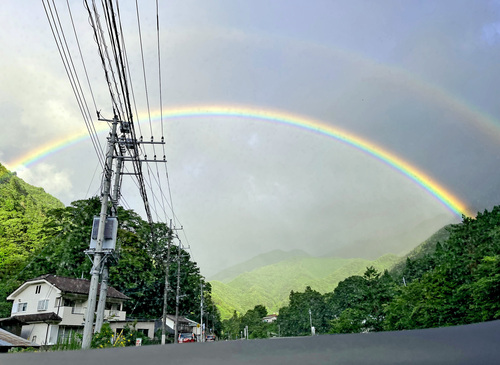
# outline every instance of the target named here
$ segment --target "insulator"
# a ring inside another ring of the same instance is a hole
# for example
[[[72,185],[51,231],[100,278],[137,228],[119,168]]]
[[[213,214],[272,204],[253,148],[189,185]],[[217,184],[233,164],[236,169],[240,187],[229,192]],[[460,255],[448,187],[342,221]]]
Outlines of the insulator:
[[[131,131],[131,129],[130,122],[122,122],[120,125],[120,129],[121,133],[130,133]]]

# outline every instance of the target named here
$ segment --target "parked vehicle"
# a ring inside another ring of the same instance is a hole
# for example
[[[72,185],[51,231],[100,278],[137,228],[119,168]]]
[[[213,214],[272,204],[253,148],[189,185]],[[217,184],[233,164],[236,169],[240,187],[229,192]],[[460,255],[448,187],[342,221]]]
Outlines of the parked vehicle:
[[[194,334],[190,333],[180,333],[178,336],[178,343],[185,343],[192,342],[196,342],[196,339]]]
[[[207,335],[206,338],[206,342],[214,342],[216,340],[216,336],[214,335]]]

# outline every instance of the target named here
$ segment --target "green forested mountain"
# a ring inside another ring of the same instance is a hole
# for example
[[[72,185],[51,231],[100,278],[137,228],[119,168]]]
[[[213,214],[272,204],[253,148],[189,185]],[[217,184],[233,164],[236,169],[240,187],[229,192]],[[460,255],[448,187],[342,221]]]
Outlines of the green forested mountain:
[[[479,213],[475,218],[463,217],[463,222],[446,227],[428,240],[407,257],[397,270],[381,273],[370,266],[362,276],[351,276],[340,282],[334,291],[323,295],[309,288],[302,292],[291,292],[289,305],[280,309],[277,323],[284,335],[303,335],[309,333],[308,308],[311,309],[313,325],[322,333],[347,333],[372,331],[413,329],[457,325],[499,319],[500,315],[500,207],[496,206],[490,211]]]
[[[45,192],[42,188],[38,188],[28,184],[0,164],[0,283],[7,283],[15,272],[26,264],[28,259],[31,254],[41,249],[57,229],[47,224],[49,211],[58,208],[63,208],[63,204],[58,200]],[[0,303],[0,313],[5,314],[6,304],[1,298]],[[0,295],[5,296],[5,292],[0,289]],[[14,286],[10,285],[7,291]]]
[[[301,250],[284,251],[278,249],[262,254],[258,255],[242,263],[234,265],[221,271],[214,275],[208,278],[211,281],[218,281],[223,283],[227,283],[234,279],[241,274],[266,266],[271,265],[290,258],[297,257],[310,257],[310,255]]]
[[[235,310],[240,313],[244,313],[259,304],[265,306],[269,312],[277,312],[279,308],[287,304],[290,292],[303,290],[309,286],[322,293],[332,291],[340,281],[351,275],[362,274],[367,266],[373,266],[381,271],[391,268],[400,258],[391,254],[385,255],[374,261],[362,259],[346,259],[335,257],[328,257],[324,258],[312,257],[300,251],[287,254],[281,261],[266,265],[244,273],[225,283],[213,280],[211,281],[213,297],[219,308],[222,318],[229,318]],[[276,260],[277,251],[270,252],[271,262]],[[260,255],[257,261],[266,262],[265,255]]]

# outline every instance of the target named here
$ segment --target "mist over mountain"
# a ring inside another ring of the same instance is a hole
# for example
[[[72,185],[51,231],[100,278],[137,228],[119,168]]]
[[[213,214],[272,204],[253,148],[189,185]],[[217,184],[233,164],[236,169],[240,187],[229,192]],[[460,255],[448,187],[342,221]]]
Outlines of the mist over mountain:
[[[212,295],[221,313],[222,318],[229,318],[235,310],[239,313],[243,313],[259,304],[266,306],[270,313],[277,313],[279,308],[287,304],[290,291],[302,291],[308,286],[322,293],[332,291],[341,280],[353,275],[362,275],[368,266],[372,266],[381,271],[390,268],[401,259],[397,256],[389,253],[375,260],[370,260],[359,258],[313,257],[298,250],[283,253],[281,260],[277,261],[280,251],[275,250],[269,253],[269,258],[264,254],[217,274],[210,280],[212,287]],[[259,267],[255,267],[259,261],[264,264]],[[248,267],[254,267],[251,271]],[[233,276],[239,271],[239,275]],[[220,280],[214,280],[216,276]]]

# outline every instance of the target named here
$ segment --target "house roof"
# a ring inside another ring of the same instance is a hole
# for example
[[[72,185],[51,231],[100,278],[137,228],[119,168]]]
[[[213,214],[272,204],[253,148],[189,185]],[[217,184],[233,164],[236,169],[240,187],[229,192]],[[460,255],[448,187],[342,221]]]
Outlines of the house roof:
[[[13,334],[5,330],[0,328],[0,347],[39,347],[39,345],[35,343],[29,341]]]
[[[80,294],[88,295],[90,286],[90,280],[84,279],[80,279],[58,276],[50,274],[46,274],[36,278],[28,280],[25,284],[28,284],[37,281],[41,281],[43,280],[48,282],[63,292],[69,293]],[[114,298],[126,300],[130,299],[129,297],[110,286],[108,287],[107,298]],[[100,291],[100,284],[99,289]]]
[[[62,318],[55,313],[53,312],[49,312],[47,313],[26,314],[24,315],[15,315],[10,318],[20,321],[18,322],[31,323],[41,322],[46,323],[51,322],[58,323],[62,321]]]
[[[62,318],[52,311],[47,313],[40,313],[32,314],[16,315],[9,317],[0,319],[0,324],[5,326],[14,325],[24,325],[30,323],[49,323],[53,322],[54,323],[58,323],[62,321]]]

